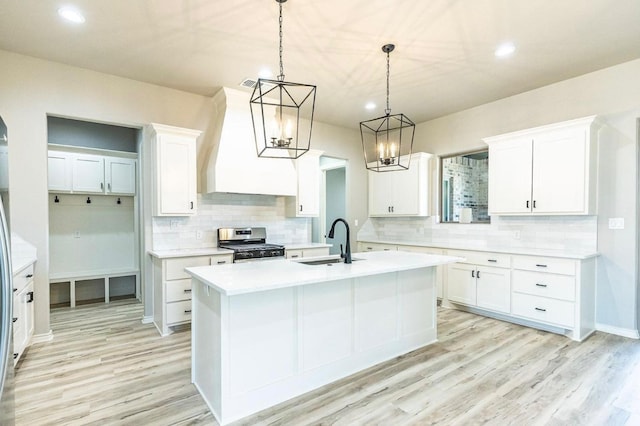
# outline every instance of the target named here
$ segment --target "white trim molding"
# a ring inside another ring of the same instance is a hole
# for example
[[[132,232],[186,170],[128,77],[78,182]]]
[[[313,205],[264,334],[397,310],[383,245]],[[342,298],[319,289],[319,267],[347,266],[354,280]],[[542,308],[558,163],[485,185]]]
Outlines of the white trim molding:
[[[34,334],[31,340],[31,343],[40,343],[52,341],[54,336],[52,330],[50,330],[46,333],[40,334]]]
[[[640,332],[636,329],[630,329],[617,327],[599,323],[596,323],[596,330],[599,331],[624,337],[635,339],[640,339]]]

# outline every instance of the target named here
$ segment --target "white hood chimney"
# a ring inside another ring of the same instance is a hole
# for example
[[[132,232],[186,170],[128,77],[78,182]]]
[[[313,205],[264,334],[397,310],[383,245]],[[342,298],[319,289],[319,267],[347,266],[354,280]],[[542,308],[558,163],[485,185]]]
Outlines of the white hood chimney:
[[[285,159],[262,158],[258,157],[255,143],[249,102],[250,94],[243,91],[224,87],[213,98],[214,104],[217,108],[217,113],[215,119],[214,134],[219,135],[219,139],[214,141],[207,167],[207,178],[206,193],[223,192],[295,196],[297,189],[297,176],[293,160]]]

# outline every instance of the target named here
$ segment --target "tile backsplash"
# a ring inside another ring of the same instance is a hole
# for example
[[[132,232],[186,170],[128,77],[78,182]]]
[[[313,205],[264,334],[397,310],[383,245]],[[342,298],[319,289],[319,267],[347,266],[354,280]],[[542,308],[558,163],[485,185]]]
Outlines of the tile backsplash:
[[[366,221],[358,233],[358,240],[369,241],[380,241],[439,244],[472,248],[517,248],[559,250],[575,252],[597,252],[597,216],[547,216],[509,217],[492,217],[490,224],[448,224],[434,223],[434,218],[371,218]]]
[[[311,219],[305,218],[290,218],[285,216],[285,198],[276,196],[221,193],[198,194],[198,214],[193,217],[154,217],[152,221],[153,225],[153,250],[206,248],[217,246],[217,228],[232,227],[261,226],[266,227],[268,241],[274,243],[293,244],[311,242]],[[200,232],[202,238],[198,238]]]

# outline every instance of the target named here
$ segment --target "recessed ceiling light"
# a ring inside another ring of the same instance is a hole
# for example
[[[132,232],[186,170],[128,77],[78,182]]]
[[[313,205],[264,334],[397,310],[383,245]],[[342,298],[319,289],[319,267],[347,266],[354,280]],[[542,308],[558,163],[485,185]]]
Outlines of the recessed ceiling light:
[[[258,77],[264,79],[268,79],[272,78],[273,75],[270,69],[266,68],[264,68],[260,70],[258,74]]]
[[[515,45],[511,42],[507,42],[498,46],[494,52],[494,55],[499,58],[507,57],[511,55],[515,52]]]
[[[80,24],[85,22],[85,18],[79,10],[75,8],[68,6],[64,6],[66,7],[61,7],[58,11],[59,16],[60,16],[66,20],[71,22]]]
[[[365,107],[367,110],[371,110],[375,109],[376,105],[376,104],[372,102],[368,102],[365,106]]]

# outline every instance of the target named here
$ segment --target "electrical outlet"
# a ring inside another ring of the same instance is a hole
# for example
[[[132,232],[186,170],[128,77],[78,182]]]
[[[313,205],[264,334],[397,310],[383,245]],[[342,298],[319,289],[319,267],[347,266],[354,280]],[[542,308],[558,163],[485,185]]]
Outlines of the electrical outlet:
[[[171,220],[170,223],[170,229],[176,229],[178,228],[178,224],[179,224],[178,220]]]
[[[80,238],[80,231],[74,231],[73,235],[75,239],[76,238]]]
[[[197,240],[201,240],[203,237],[203,231],[201,230],[197,230],[196,233],[196,238]]]
[[[521,236],[520,232],[521,231],[517,230],[513,232],[513,238],[517,240],[519,240]]]
[[[624,229],[624,218],[609,218],[608,225],[609,229]]]

